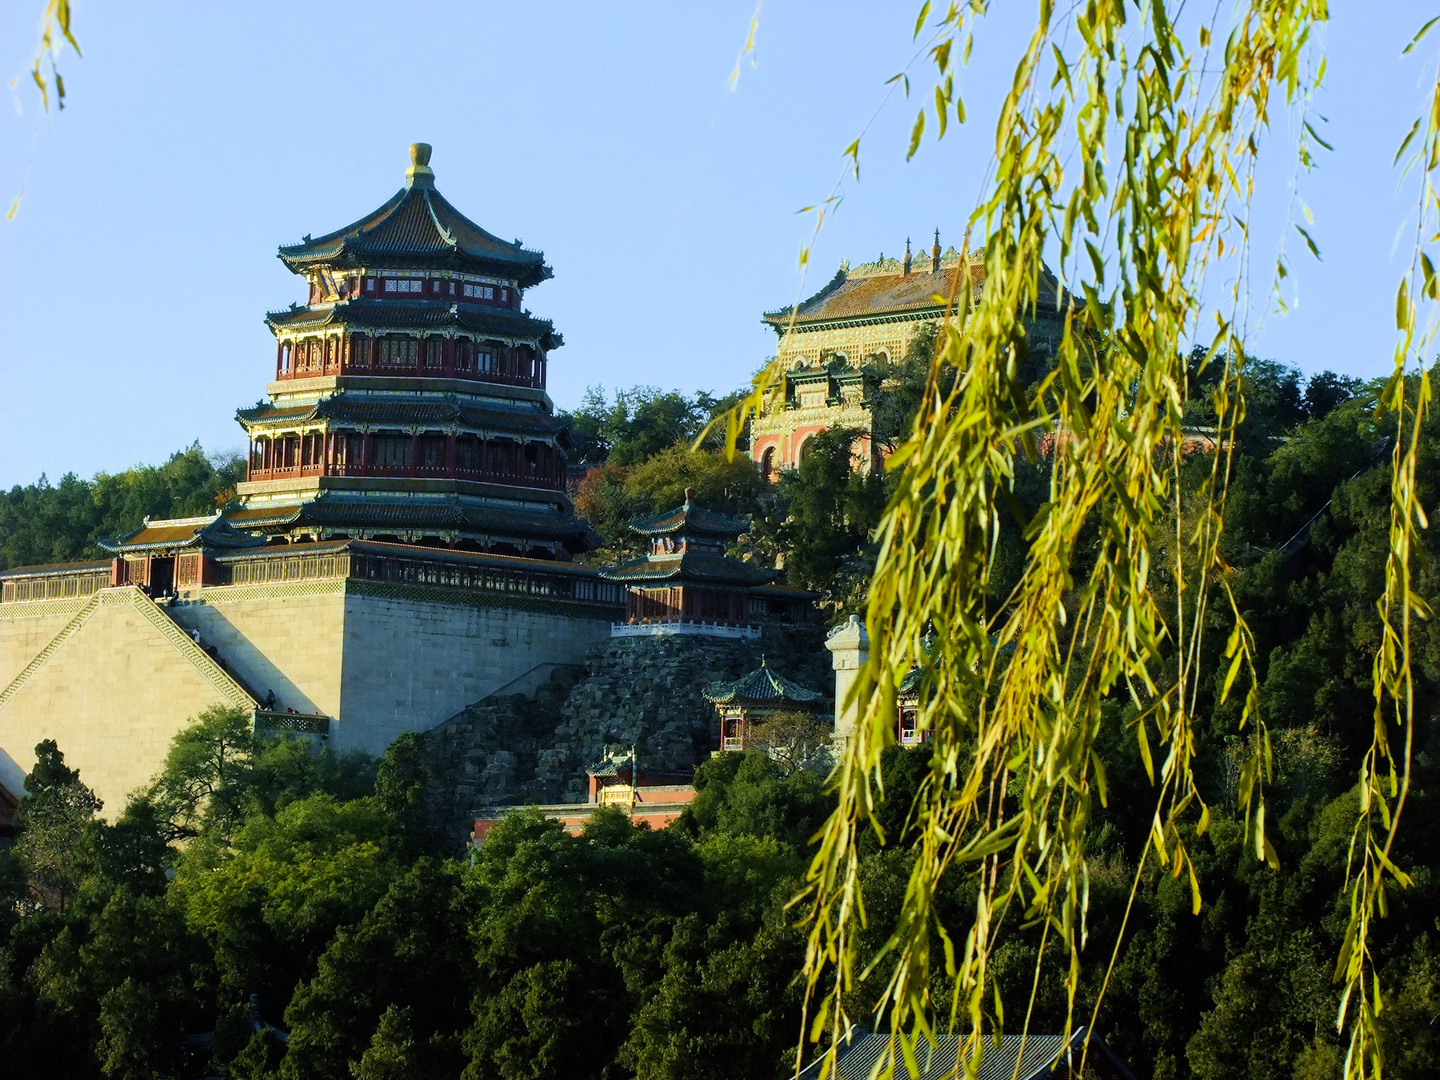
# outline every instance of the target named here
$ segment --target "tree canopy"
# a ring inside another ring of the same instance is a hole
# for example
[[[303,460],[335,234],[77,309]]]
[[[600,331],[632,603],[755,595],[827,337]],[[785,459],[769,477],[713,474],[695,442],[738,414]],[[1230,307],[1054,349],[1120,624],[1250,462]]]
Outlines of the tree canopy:
[[[121,535],[139,527],[146,516],[161,518],[200,515],[224,506],[235,496],[235,486],[245,478],[244,457],[235,454],[207,455],[198,444],[175,453],[161,466],[140,465],[115,474],[101,473],[87,481],[68,473],[53,485],[43,476],[35,483],[0,493],[0,568],[108,557],[97,541]]]

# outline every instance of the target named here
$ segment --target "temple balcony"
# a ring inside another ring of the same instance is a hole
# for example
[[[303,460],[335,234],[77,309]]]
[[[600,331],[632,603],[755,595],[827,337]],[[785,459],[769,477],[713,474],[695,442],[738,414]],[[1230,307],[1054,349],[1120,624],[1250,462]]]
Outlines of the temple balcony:
[[[539,475],[522,471],[501,469],[480,469],[445,466],[413,466],[391,467],[375,465],[338,464],[333,463],[260,467],[252,466],[248,472],[247,484],[284,479],[317,477],[453,479],[502,484],[536,489],[562,491],[566,488],[564,475]]]
[[[332,362],[324,365],[307,365],[277,370],[275,381],[282,383],[325,376],[380,376],[458,380],[478,385],[492,385],[544,389],[546,384],[543,373],[531,375],[467,371],[446,367],[434,368],[407,365],[402,366],[357,364]]]

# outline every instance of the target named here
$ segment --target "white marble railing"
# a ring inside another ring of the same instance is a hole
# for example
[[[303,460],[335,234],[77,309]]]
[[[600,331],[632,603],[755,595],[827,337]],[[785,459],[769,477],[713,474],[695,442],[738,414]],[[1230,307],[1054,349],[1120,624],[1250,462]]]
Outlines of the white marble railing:
[[[611,623],[611,637],[624,637],[686,635],[709,636],[753,640],[758,640],[762,635],[759,627],[693,622],[651,622],[647,623]]]

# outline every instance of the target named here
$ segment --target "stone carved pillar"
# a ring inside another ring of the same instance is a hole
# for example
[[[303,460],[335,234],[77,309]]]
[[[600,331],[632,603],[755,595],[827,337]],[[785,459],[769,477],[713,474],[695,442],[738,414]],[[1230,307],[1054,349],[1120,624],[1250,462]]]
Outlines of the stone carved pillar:
[[[850,695],[860,671],[868,661],[869,639],[863,623],[857,615],[851,615],[846,621],[829,633],[825,646],[832,654],[832,666],[835,672],[835,741],[841,745],[852,736],[858,717],[860,703]]]

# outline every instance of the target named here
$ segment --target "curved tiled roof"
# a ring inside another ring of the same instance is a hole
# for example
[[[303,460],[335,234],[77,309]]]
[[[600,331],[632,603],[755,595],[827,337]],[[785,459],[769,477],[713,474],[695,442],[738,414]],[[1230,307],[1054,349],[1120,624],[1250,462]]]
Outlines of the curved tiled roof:
[[[300,244],[280,246],[278,255],[288,268],[297,273],[312,265],[383,265],[467,269],[515,279],[522,289],[551,277],[542,252],[526,250],[520,243],[501,240],[461,214],[434,187],[433,176],[427,167],[375,211],[344,227],[314,239],[307,236]]]
[[[357,297],[328,304],[296,307],[266,314],[266,323],[274,330],[311,330],[333,325],[380,330],[461,328],[478,334],[535,338],[546,351],[560,347],[564,339],[554,331],[552,322],[509,309],[458,302],[448,297],[440,300],[400,300]]]
[[[781,334],[793,323],[798,327],[815,323],[871,319],[899,315],[941,314],[960,290],[963,267],[947,257],[948,265],[943,265],[939,271],[917,270],[907,274],[897,268],[894,272],[870,273],[851,272],[843,266],[826,286],[794,308],[788,307],[766,313],[762,319]],[[1048,295],[1050,312],[1054,314],[1055,282],[1048,270],[1041,274],[1042,315],[1046,314],[1043,299]],[[974,288],[982,285],[985,277],[983,265],[976,263],[970,266],[970,280]]]
[[[703,690],[703,696],[712,703],[723,704],[777,706],[786,704],[811,705],[823,702],[826,698],[824,694],[810,690],[775,674],[762,660],[761,667],[733,681],[712,683]]]
[[[765,584],[775,577],[775,572],[756,568],[731,557],[690,552],[682,554],[645,556],[602,570],[600,575],[608,580],[643,585],[683,582],[749,587]]]
[[[1098,1037],[1090,1037],[1086,1053],[1086,1028],[1080,1027],[1068,1037],[1057,1034],[1004,1035],[996,1040],[986,1036],[977,1080],[1051,1080],[1079,1074],[1080,1058],[1086,1062],[1085,1076],[1094,1076],[1099,1080],[1135,1080],[1127,1064]],[[933,1048],[922,1045],[916,1050],[918,1074],[902,1060],[897,1049],[894,1073],[896,1080],[943,1080],[965,1072],[965,1061],[957,1062],[957,1054],[964,1052],[964,1038],[956,1035],[938,1035]],[[839,1058],[830,1075],[835,1080],[865,1080],[874,1075],[891,1042],[890,1035],[855,1032],[841,1043]],[[823,1058],[819,1058],[799,1074],[801,1080],[817,1080]]]
[[[455,424],[479,430],[545,437],[554,437],[564,428],[558,419],[534,409],[511,409],[463,404],[454,401],[427,399],[412,400],[378,399],[342,393],[307,405],[277,407],[269,405],[237,410],[236,417],[245,427],[270,423],[321,420],[367,425],[436,426]]]
[[[218,515],[182,519],[154,520],[147,519],[141,527],[119,538],[99,540],[99,546],[110,551],[174,550],[197,547],[236,548],[250,546],[263,542],[245,533],[236,530],[226,518]]]
[[[389,500],[379,499],[338,499],[322,495],[305,503],[269,509],[250,508],[226,513],[240,527],[255,529],[279,526],[317,525],[337,529],[349,528],[371,530],[429,530],[562,541],[570,545],[593,546],[593,531],[584,520],[565,513],[549,514],[489,506],[469,507],[449,498]]]
[[[631,530],[641,535],[658,536],[685,532],[720,538],[733,539],[747,530],[748,524],[744,520],[730,518],[707,510],[695,504],[688,498],[683,505],[654,516],[637,519],[630,524]]]
[[[920,667],[912,667],[901,680],[896,689],[898,694],[902,696],[917,696],[923,679]]]

